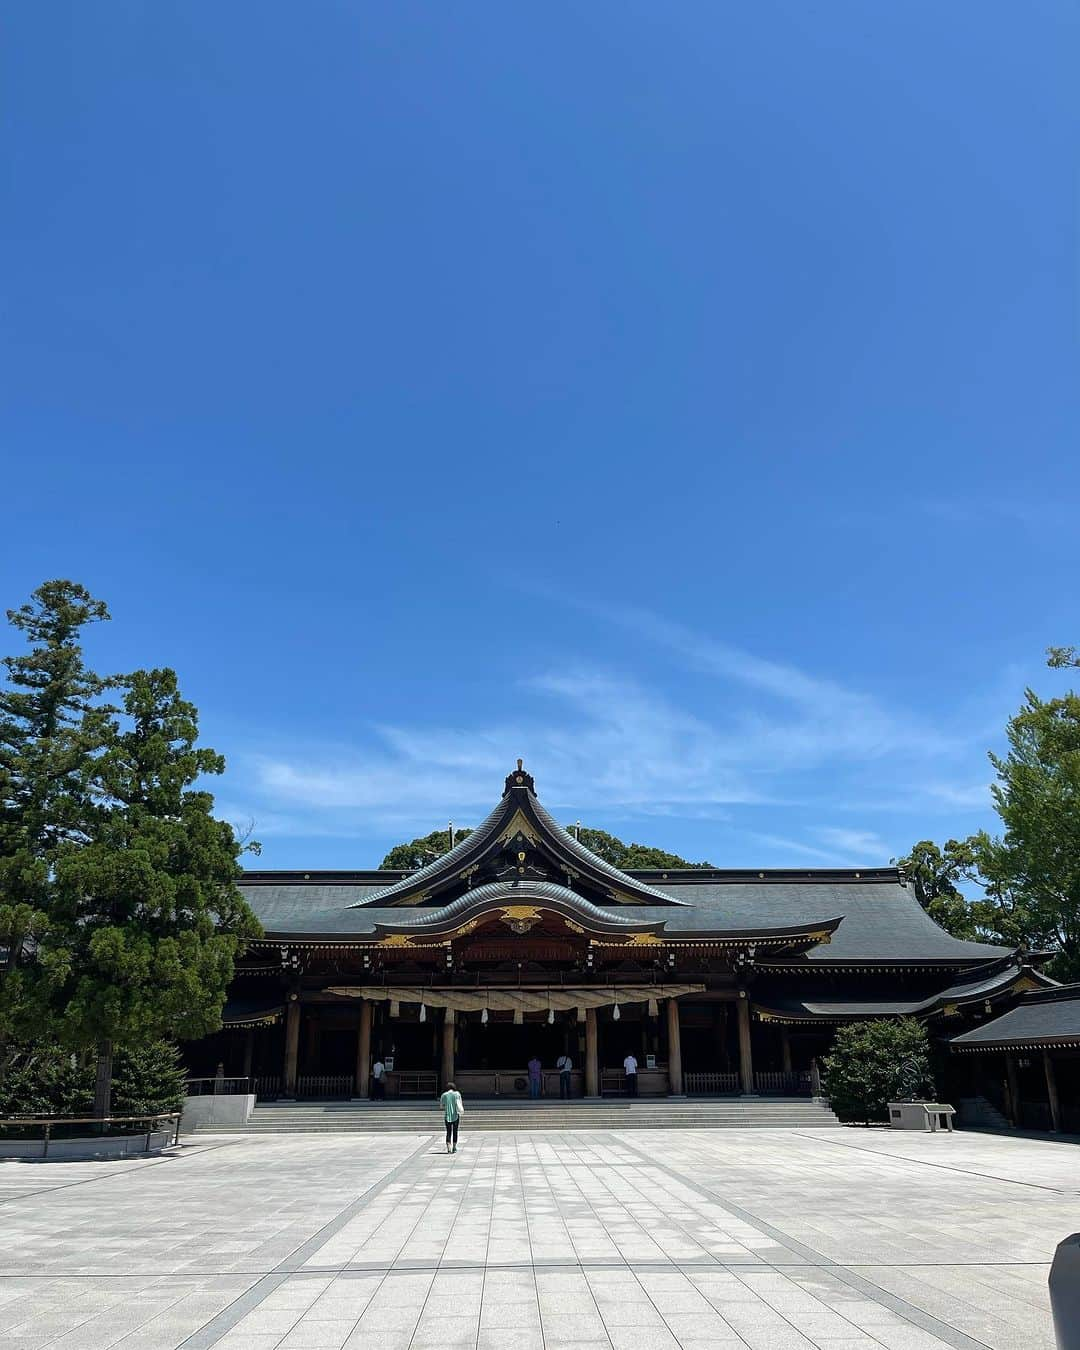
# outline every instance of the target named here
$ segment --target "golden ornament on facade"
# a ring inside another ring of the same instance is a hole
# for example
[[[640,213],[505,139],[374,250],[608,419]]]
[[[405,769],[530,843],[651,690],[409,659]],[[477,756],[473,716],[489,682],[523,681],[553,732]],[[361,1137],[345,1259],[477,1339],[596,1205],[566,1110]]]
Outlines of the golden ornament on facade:
[[[536,906],[514,905],[503,908],[501,919],[515,934],[522,935],[527,933],[541,921],[541,912]]]

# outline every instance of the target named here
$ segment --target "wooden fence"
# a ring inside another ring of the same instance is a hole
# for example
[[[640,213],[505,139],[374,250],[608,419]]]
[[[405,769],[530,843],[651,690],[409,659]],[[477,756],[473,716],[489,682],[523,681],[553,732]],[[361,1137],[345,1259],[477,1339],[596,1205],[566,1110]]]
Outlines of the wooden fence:
[[[684,1077],[684,1085],[687,1095],[737,1095],[740,1091],[740,1081],[738,1073],[714,1072],[685,1072]]]

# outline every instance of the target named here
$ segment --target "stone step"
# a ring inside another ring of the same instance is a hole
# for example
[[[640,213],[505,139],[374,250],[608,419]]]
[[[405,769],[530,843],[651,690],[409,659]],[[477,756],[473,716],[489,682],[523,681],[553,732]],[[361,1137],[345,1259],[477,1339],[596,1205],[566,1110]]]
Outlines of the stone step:
[[[821,1128],[840,1124],[826,1103],[803,1098],[777,1099],[740,1098],[642,1101],[516,1102],[482,1101],[468,1102],[463,1127],[466,1131],[521,1130],[772,1128]],[[374,1103],[363,1101],[337,1101],[329,1102],[279,1102],[259,1104],[247,1125],[202,1127],[206,1133],[249,1133],[436,1132],[440,1127],[437,1104],[431,1101]]]

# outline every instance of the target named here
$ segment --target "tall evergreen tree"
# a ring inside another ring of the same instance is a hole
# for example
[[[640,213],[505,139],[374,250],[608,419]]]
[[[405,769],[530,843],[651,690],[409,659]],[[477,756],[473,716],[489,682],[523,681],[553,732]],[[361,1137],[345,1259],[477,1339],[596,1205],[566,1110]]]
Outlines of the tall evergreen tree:
[[[175,672],[157,668],[123,677],[123,718],[93,771],[100,809],[89,841],[61,846],[57,856],[54,897],[48,930],[41,939],[41,962],[64,1040],[97,1045],[98,1061],[95,1113],[108,1115],[114,1046],[135,1046],[160,1037],[198,1038],[217,1030],[236,955],[260,927],[235,885],[241,871],[238,858],[244,850],[229,824],[214,818],[212,794],[196,785],[203,776],[222,773],[225,761],[214,750],[197,746],[197,709],[180,696]]]
[[[1044,700],[1028,689],[1024,705],[1007,726],[1009,749],[1005,756],[990,755],[999,780],[991,789],[1004,829],[1000,838],[980,833],[973,841],[998,932],[1031,947],[1058,950],[1052,972],[1060,979],[1080,979],[1080,695],[1070,691],[1061,697]]]
[[[975,852],[972,842],[949,839],[942,848],[927,839],[916,843],[908,855],[896,860],[906,880],[910,883],[921,906],[945,931],[958,938],[966,940],[979,940],[977,910],[960,889],[958,882],[963,881],[979,885],[980,879],[976,873]]]
[[[84,627],[110,618],[106,606],[78,583],[55,579],[40,586],[25,605],[6,614],[30,646],[28,652],[4,658],[5,682],[0,688],[0,1047],[29,1027],[41,1034],[44,1008],[37,996],[35,953],[48,925],[55,864],[60,847],[77,847],[89,839],[98,810],[92,768],[112,733],[111,710],[101,699],[112,683],[86,667],[80,642]],[[0,1077],[7,1060],[0,1049]]]

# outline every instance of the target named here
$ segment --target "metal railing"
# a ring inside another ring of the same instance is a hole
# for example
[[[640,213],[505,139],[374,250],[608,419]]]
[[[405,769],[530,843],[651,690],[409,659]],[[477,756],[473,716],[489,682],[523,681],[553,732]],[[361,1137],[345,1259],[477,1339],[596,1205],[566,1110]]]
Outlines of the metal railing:
[[[402,1097],[428,1097],[433,1098],[438,1095],[438,1078],[436,1073],[428,1071],[397,1071],[394,1076],[397,1086],[397,1096]]]
[[[281,1095],[281,1075],[258,1075],[253,1080],[253,1090],[260,1099],[267,1100],[275,1100]]]
[[[771,1071],[755,1072],[754,1079],[756,1091],[763,1095],[810,1096],[812,1091],[811,1082],[811,1071]]]
[[[246,1094],[254,1089],[248,1085],[253,1081],[247,1077],[215,1077],[190,1078],[186,1080],[186,1095],[191,1096],[214,1095],[237,1095]]]
[[[739,1074],[726,1072],[685,1072],[684,1077],[684,1085],[687,1095],[738,1095],[741,1090]]]
[[[348,1098],[353,1094],[354,1080],[352,1075],[302,1075],[297,1078],[297,1094],[299,1098],[320,1099]]]
[[[149,1122],[146,1134],[145,1153],[150,1151],[154,1132],[160,1128],[163,1122],[172,1122],[173,1133],[172,1146],[179,1145],[181,1112],[162,1112],[130,1116],[88,1117],[0,1117],[0,1129],[22,1129],[32,1127],[43,1127],[43,1142],[42,1157],[47,1157],[53,1128],[83,1125],[94,1125],[100,1127],[103,1138],[108,1126]],[[142,1134],[142,1130],[130,1132]]]

